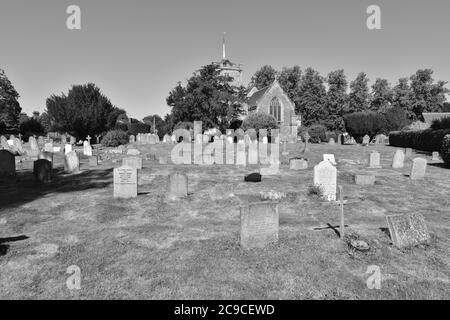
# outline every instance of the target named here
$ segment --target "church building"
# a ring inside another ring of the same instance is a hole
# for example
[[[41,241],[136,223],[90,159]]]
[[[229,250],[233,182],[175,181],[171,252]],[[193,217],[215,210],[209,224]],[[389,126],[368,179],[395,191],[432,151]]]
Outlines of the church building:
[[[273,83],[260,90],[258,90],[254,87],[247,96],[245,107],[248,115],[255,112],[263,112],[272,115],[277,121],[280,126],[300,126],[300,117],[295,115],[295,106],[281,87],[278,80],[274,79]]]

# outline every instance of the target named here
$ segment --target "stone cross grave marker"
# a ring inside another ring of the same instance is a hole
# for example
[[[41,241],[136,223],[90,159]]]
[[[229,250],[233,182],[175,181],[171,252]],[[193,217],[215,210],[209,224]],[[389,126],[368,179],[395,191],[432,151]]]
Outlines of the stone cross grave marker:
[[[322,188],[324,198],[329,201],[335,201],[336,199],[337,174],[337,169],[328,161],[324,160],[314,167],[314,185],[319,186]]]
[[[427,160],[423,158],[414,158],[412,162],[410,177],[412,180],[416,180],[423,179],[425,176],[427,165]]]
[[[124,198],[122,199],[137,198],[137,190],[138,176],[137,169],[131,167],[124,166],[114,169],[114,198]]]
[[[240,220],[241,224],[240,237],[240,244],[244,249],[257,248],[262,248],[272,243],[278,243],[279,225],[279,219],[278,204],[271,202],[262,202],[260,203],[253,203],[246,207],[240,207]]]
[[[421,214],[415,213],[410,213],[408,214],[402,214],[390,215],[386,216],[386,218],[391,238],[394,245],[399,248],[410,247],[420,244],[429,242],[430,236],[424,218]]]

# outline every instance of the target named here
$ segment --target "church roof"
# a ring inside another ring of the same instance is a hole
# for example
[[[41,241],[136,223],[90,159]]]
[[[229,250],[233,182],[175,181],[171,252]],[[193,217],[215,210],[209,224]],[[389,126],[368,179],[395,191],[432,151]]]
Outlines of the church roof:
[[[252,95],[248,98],[247,103],[249,106],[253,106],[257,105],[259,101],[272,86],[272,84],[269,85],[257,91]]]

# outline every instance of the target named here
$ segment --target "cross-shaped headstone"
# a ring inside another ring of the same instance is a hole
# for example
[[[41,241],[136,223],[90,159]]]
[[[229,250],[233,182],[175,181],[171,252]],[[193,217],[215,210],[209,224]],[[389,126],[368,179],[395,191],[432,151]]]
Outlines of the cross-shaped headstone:
[[[101,136],[102,135],[96,135],[96,140],[97,142],[95,143],[99,144],[99,140]]]
[[[90,146],[90,141],[92,138],[88,135],[86,139],[88,142]]]

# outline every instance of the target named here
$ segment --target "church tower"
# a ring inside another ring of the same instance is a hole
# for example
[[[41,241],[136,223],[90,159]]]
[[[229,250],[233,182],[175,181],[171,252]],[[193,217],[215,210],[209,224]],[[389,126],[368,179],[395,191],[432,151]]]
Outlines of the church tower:
[[[222,60],[216,64],[218,64],[218,65],[222,75],[226,75],[232,77],[233,79],[232,84],[235,86],[241,86],[242,84],[242,74],[243,70],[241,64],[236,64],[227,59],[226,54],[226,36],[225,32],[223,36],[222,53]]]

